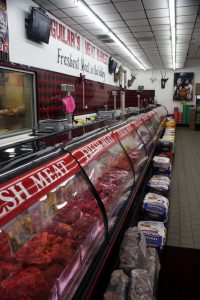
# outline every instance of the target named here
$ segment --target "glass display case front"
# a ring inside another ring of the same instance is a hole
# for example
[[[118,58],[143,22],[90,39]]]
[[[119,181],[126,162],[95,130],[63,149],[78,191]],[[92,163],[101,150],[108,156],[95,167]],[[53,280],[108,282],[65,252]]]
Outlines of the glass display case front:
[[[168,113],[167,109],[163,106],[162,105],[157,107],[153,110],[157,113],[157,114],[160,119],[161,122],[163,119]]]
[[[141,138],[137,132],[134,127],[133,127],[129,124],[124,125],[124,126],[114,130],[113,132],[114,132],[128,154],[131,160],[134,167],[135,176],[135,180],[137,181],[141,173],[147,159],[147,157],[144,144]]]
[[[2,135],[3,136],[12,134],[15,132],[30,129],[35,125],[36,111],[34,101],[34,73],[5,68],[0,67],[0,124],[0,139]]]
[[[156,133],[156,129],[153,124],[151,116],[147,113],[147,114],[142,115],[141,118],[145,123],[145,124],[147,127],[153,139],[154,139]]]
[[[66,295],[67,299],[71,299],[95,254],[103,242],[105,237],[104,224],[101,212],[96,200],[84,178],[77,163],[70,155],[66,154],[57,159],[19,176],[1,186],[0,193],[1,226],[0,241],[0,263],[1,267],[0,280],[0,290],[1,300],[60,299],[61,295]],[[6,201],[7,195],[10,200]]]
[[[128,119],[128,120],[133,127],[134,127],[144,143],[146,150],[148,156],[152,148],[153,144],[153,137],[150,133],[150,132],[144,122],[140,117],[135,118],[137,119],[133,118]]]
[[[117,220],[118,214],[121,209],[126,203],[132,187],[134,183],[134,174],[130,160],[128,158],[126,153],[114,134],[109,133],[83,146],[76,150],[72,151],[72,155],[76,158],[84,169],[99,195],[105,207],[107,213],[109,229],[111,229]]]

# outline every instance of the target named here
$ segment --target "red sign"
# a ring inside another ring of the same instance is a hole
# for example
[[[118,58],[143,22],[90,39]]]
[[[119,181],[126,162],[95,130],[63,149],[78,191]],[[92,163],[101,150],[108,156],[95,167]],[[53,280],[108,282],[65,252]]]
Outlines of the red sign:
[[[145,122],[140,118],[136,118],[138,119],[134,119],[134,120],[130,122],[131,126],[133,126],[136,130]]]
[[[78,50],[80,50],[80,35],[72,31],[56,21],[57,20],[52,20],[51,35],[53,38],[58,40],[69,46]]]
[[[95,48],[96,50],[95,46],[90,43],[91,42],[85,41],[85,54],[93,58],[95,58]]]
[[[117,137],[120,141],[124,139],[128,136],[130,135],[132,136],[135,132],[135,128],[129,124],[126,125],[117,129],[112,132],[117,135]]]
[[[41,198],[48,194],[51,190],[56,188],[60,184],[65,181],[71,176],[79,172],[80,169],[76,161],[72,158],[70,154],[66,154],[45,164],[40,167],[27,172],[11,180],[0,186],[0,225],[5,224],[13,218],[36,202]]]
[[[107,151],[118,142],[117,138],[116,137],[113,133],[109,133],[105,135],[96,139],[89,143],[73,151],[72,154],[80,163],[82,166],[86,166],[87,165],[95,159],[106,152]]]

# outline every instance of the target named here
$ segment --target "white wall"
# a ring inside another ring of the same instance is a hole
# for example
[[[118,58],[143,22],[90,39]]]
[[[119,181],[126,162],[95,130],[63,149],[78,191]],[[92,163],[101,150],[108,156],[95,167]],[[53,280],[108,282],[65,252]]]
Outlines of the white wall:
[[[160,104],[164,104],[167,108],[170,113],[172,113],[174,108],[174,107],[178,107],[182,110],[182,105],[177,101],[173,101],[173,92],[174,76],[174,72],[194,72],[194,84],[193,101],[187,103],[190,104],[195,104],[195,85],[196,83],[200,83],[200,59],[187,59],[186,62],[185,67],[184,69],[170,70],[166,70],[166,78],[168,78],[168,81],[166,83],[165,89],[161,89],[161,75],[160,71],[161,71],[164,76],[165,74],[165,70],[146,71],[138,71],[137,74],[137,78],[134,82],[132,88],[136,90],[139,85],[144,85],[145,90],[146,89],[151,89],[155,90],[155,100]],[[150,79],[152,77],[152,73],[156,78],[156,80],[152,83]]]
[[[40,44],[33,42],[27,38],[25,26],[25,19],[30,11],[30,6],[38,6],[30,0],[21,0],[15,1],[11,0],[7,0],[9,33],[9,49],[10,61],[12,62],[49,70],[79,77],[81,73],[85,75],[87,79],[102,82],[113,85],[119,85],[113,81],[113,75],[108,73],[108,65],[98,61],[96,55],[94,58],[85,54],[84,45],[85,39],[77,33],[80,37],[81,41],[81,46],[80,50],[69,46],[51,37],[50,38],[49,44],[40,43]],[[170,113],[173,112],[173,108],[177,106],[181,108],[181,104],[177,101],[173,101],[173,90],[174,70],[166,70],[166,77],[168,78],[165,89],[161,89],[161,76],[160,70],[153,71],[153,75],[157,79],[152,83],[151,81],[152,71],[134,71],[134,74],[137,73],[136,79],[130,89],[136,90],[139,85],[144,85],[144,89],[151,89],[155,90],[155,99],[158,103],[163,104],[167,107]],[[185,69],[180,70],[176,70],[176,72],[194,72],[194,88],[196,82],[200,82],[200,60],[187,60]],[[57,62],[58,56],[58,48],[60,48],[62,53],[69,56],[70,54],[75,58],[80,60],[80,64],[78,69],[66,66]],[[102,70],[105,74],[105,76],[96,75],[81,69],[81,58],[84,59],[84,63]],[[130,79],[132,73],[130,69],[124,66],[127,71],[127,79]],[[71,31],[76,32],[54,17],[50,16]],[[161,70],[161,71],[165,76],[165,71]],[[96,49],[99,48],[95,46]]]
[[[51,36],[50,37],[49,44],[41,43],[37,43],[28,39],[25,24],[25,20],[29,15],[31,6],[39,6],[30,0],[21,0],[15,1],[11,0],[7,0],[9,37],[9,54],[11,62],[30,66],[71,75],[74,76],[79,77],[81,73],[86,76],[86,79],[102,82],[113,85],[120,85],[114,82],[113,77],[113,73],[112,75],[108,73],[108,62],[105,63],[99,60],[97,55],[97,51],[100,50],[107,55],[107,59],[110,55],[90,42],[91,45],[95,46],[95,53],[94,57],[90,56],[85,53],[85,41],[88,41],[69,27],[53,16],[49,14],[52,19],[65,27],[67,37],[67,30],[70,30],[76,36],[80,37],[80,48],[78,49],[77,45],[73,47]],[[77,62],[78,67],[74,67],[64,64],[64,59],[61,60],[61,55],[63,56],[70,57]],[[126,67],[127,73],[127,78],[130,79],[131,70]]]

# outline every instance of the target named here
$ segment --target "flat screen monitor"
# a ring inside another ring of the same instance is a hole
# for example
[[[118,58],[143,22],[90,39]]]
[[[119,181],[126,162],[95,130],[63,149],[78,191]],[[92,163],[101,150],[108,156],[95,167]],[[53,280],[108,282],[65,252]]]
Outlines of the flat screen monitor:
[[[109,72],[110,73],[112,73],[110,74],[115,73],[117,65],[117,61],[116,61],[111,58],[109,60],[109,66],[108,64]]]
[[[45,14],[37,8],[33,7],[32,8],[31,15],[28,24],[28,35],[37,41],[47,43],[48,45],[49,41],[51,26],[51,19]]]

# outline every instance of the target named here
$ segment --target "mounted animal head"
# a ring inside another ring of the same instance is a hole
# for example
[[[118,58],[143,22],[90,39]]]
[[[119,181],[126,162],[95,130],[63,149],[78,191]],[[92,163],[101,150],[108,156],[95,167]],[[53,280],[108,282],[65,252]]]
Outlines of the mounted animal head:
[[[153,72],[152,70],[152,75],[150,79],[152,83],[155,81],[156,81],[156,77]]]
[[[168,78],[166,78],[166,72],[165,70],[165,75],[164,77],[161,71],[160,72],[162,77],[161,80],[161,88],[164,89],[165,87],[166,81],[167,83]]]
[[[118,72],[114,73],[114,82],[116,82],[120,80],[122,76],[122,74],[128,72],[124,69],[122,68],[124,67],[120,66]]]
[[[133,83],[136,78],[136,75],[138,74],[133,75],[132,73],[131,78],[132,79],[128,80],[128,87],[130,87]]]

